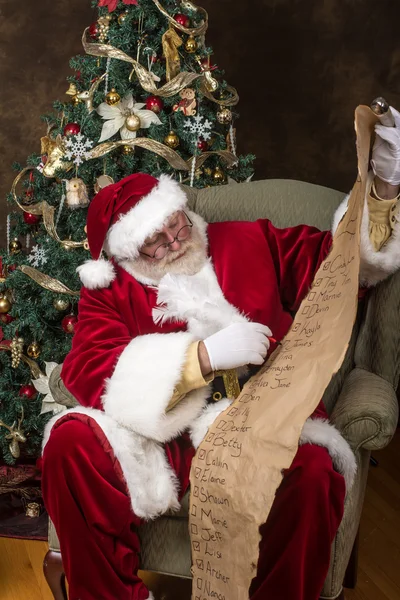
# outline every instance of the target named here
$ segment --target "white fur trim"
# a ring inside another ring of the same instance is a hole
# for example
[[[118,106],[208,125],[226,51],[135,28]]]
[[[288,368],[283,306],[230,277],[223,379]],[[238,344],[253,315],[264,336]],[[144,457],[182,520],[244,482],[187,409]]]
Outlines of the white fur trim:
[[[232,404],[232,400],[225,398],[217,402],[211,403],[204,408],[200,416],[195,421],[190,430],[190,436],[193,446],[197,449],[204,438],[209,428],[218,416]]]
[[[392,235],[388,241],[379,251],[375,251],[370,240],[369,225],[370,223],[367,198],[365,199],[360,234],[360,284],[364,286],[374,286],[400,268],[400,223],[399,214],[396,214],[396,223],[392,231]],[[334,234],[340,221],[346,212],[349,198],[349,194],[343,201],[335,212],[332,229]],[[366,194],[369,194],[374,175],[372,171],[369,174],[367,183]]]
[[[180,380],[185,362],[188,347],[196,339],[188,332],[177,332],[168,334],[152,334],[140,336],[132,340],[121,354],[111,378],[106,381],[106,390],[102,399],[105,413],[127,428],[149,438],[161,442],[165,442],[177,436],[190,425],[193,419],[200,414],[209,393],[208,386],[191,392],[172,410],[167,413],[165,411],[173,395],[175,387]]]
[[[47,424],[45,428],[43,443],[43,450],[46,445],[51,433],[52,428],[58,419],[62,418],[67,414],[77,413],[86,415],[93,419],[101,428],[112,446],[114,453],[120,464],[130,494],[132,509],[137,516],[146,520],[153,519],[169,510],[178,510],[180,506],[178,500],[179,483],[167,460],[163,447],[127,429],[99,410],[88,408],[81,407],[71,409],[52,418]]]
[[[155,600],[154,596],[152,592],[149,592],[149,595],[147,600]]]
[[[161,175],[158,184],[148,195],[143,197],[127,214],[121,216],[119,220],[111,227],[107,235],[106,242],[107,251],[112,255],[120,259],[133,259],[138,256],[138,250],[143,244],[146,238],[162,227],[168,217],[176,211],[184,209],[187,203],[186,195],[178,183],[166,175]]]
[[[325,419],[315,419],[309,418],[305,423],[302,430],[299,442],[300,446],[307,443],[318,445],[326,448],[331,456],[333,464],[337,471],[342,474],[345,480],[348,492],[353,485],[357,469],[357,463],[353,452],[348,443],[342,436],[335,426],[331,424]]]
[[[97,260],[88,260],[76,269],[84,286],[89,289],[105,288],[109,286],[115,278],[116,274],[113,265],[107,260],[100,258]]]

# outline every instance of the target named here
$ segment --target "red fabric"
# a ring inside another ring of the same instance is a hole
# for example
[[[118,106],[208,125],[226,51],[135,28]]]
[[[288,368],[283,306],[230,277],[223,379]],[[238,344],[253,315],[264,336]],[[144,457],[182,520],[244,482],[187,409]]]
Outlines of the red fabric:
[[[277,229],[267,219],[254,222],[236,222],[216,223],[208,226],[209,250],[220,286],[227,300],[251,319],[269,326],[278,342],[287,333],[292,321],[292,316],[312,283],[316,270],[329,251],[331,243],[331,234],[308,226],[302,226],[286,229]],[[62,378],[67,388],[83,405],[102,409],[101,398],[104,391],[104,381],[111,376],[120,355],[132,339],[140,335],[185,330],[185,325],[181,323],[168,323],[161,326],[154,324],[152,314],[157,299],[155,290],[138,282],[119,266],[115,265],[117,276],[109,288],[97,290],[82,289],[79,307],[79,319],[75,329],[72,350],[64,361]],[[82,378],[83,367],[86,372]]]
[[[70,588],[70,600],[146,600],[149,592],[137,575],[139,544],[137,529],[141,521],[133,514],[125,485],[118,473],[120,469],[107,442],[94,422],[83,414],[64,418],[57,423],[44,451],[43,462],[43,498],[60,538],[63,562]],[[262,535],[257,575],[251,586],[250,600],[318,600],[329,565],[330,546],[343,514],[345,490],[344,478],[334,471],[327,450],[316,446],[307,445],[299,448],[293,463],[285,473],[266,524],[260,530]],[[191,460],[194,452],[186,438],[180,438],[167,446],[167,456],[181,483],[183,492],[188,479]]]
[[[111,225],[115,223],[122,214],[126,214],[132,208],[145,196],[149,194],[158,184],[158,180],[150,175],[137,173],[127,177],[121,181],[104,188],[96,195],[90,204],[87,217],[87,230],[88,242],[92,257],[96,260],[99,258],[105,239],[107,233]]]

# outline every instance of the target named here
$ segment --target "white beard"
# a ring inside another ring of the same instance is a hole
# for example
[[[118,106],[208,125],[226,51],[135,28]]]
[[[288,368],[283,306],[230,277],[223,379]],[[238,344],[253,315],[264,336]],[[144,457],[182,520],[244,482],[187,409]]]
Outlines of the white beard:
[[[152,261],[140,256],[133,260],[128,260],[120,261],[120,265],[131,274],[139,281],[146,284],[157,285],[166,274],[179,275],[194,275],[200,271],[207,261],[207,239],[202,229],[195,221],[191,231],[191,235],[188,239],[181,242],[181,248],[176,252],[169,251],[163,259],[156,261]]]

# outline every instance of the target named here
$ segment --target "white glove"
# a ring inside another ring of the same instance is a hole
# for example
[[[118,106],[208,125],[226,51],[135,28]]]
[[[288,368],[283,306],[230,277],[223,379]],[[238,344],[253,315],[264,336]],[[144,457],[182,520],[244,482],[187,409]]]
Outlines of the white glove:
[[[272,335],[271,331],[267,326],[257,323],[234,323],[205,339],[204,344],[207,350],[211,367],[213,371],[232,369],[249,364],[260,365],[263,363],[270,345],[268,337]]]
[[[375,129],[376,137],[372,153],[371,164],[374,174],[384,181],[392,185],[400,185],[400,113],[391,106],[391,111],[394,117],[395,123],[395,127],[387,127],[379,123],[375,124]]]

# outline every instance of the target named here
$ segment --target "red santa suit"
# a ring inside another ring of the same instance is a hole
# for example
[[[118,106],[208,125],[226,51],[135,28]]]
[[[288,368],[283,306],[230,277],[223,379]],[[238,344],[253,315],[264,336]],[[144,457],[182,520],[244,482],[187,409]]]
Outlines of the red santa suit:
[[[153,597],[137,576],[139,545],[136,530],[141,522],[177,508],[188,485],[190,465],[195,450],[189,438],[200,440],[215,416],[226,404],[208,405],[211,385],[190,391],[171,411],[165,412],[183,371],[189,346],[231,324],[245,319],[267,325],[278,341],[284,337],[299,306],[331,244],[331,234],[305,226],[277,230],[268,220],[206,224],[197,214],[188,213],[208,243],[208,259],[199,272],[192,276],[166,275],[157,286],[136,274],[124,258],[133,258],[147,236],[161,226],[168,215],[185,207],[186,198],[176,183],[164,177],[156,184],[150,176],[134,175],[100,192],[89,209],[88,232],[92,255],[98,259],[105,236],[90,240],[90,230],[107,230],[107,252],[117,258],[112,263],[98,260],[80,270],[86,287],[82,287],[78,321],[71,351],[63,364],[62,379],[81,406],[56,416],[48,425],[45,436],[43,462],[43,491],[45,502],[60,539],[63,560],[73,600],[147,599]],[[347,443],[329,422],[322,405],[304,426],[301,446],[280,487],[267,523],[263,526],[258,571],[250,591],[250,599],[317,600],[329,566],[330,547],[342,517],[346,483],[350,486],[355,474],[355,458]]]

